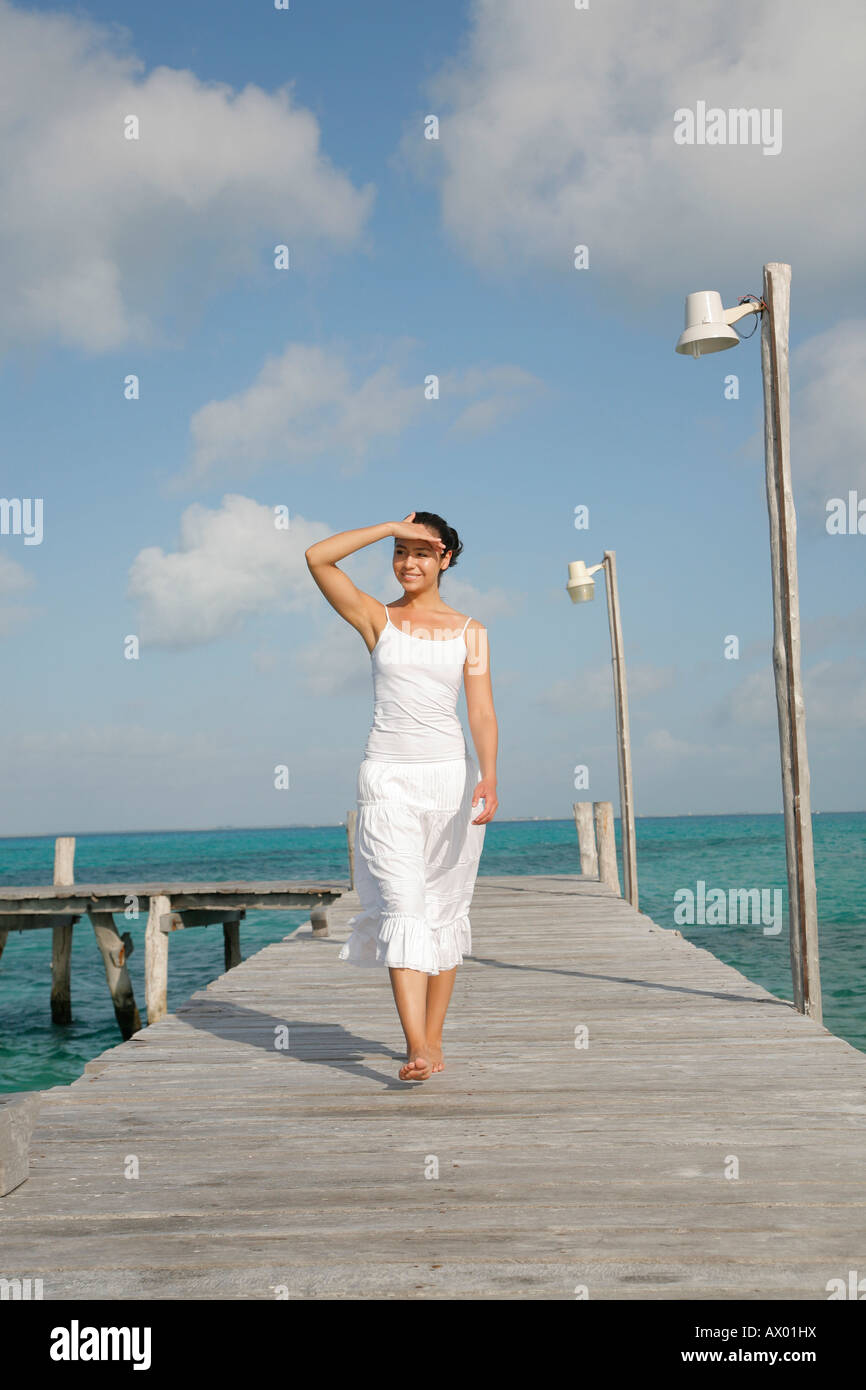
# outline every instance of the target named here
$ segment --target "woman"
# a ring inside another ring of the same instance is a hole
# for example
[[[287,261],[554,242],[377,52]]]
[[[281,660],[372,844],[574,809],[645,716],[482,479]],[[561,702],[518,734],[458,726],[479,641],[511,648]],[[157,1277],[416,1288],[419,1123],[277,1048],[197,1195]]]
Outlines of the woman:
[[[436,513],[412,512],[404,519],[343,532],[315,544],[304,553],[313,578],[335,610],[361,634],[371,654],[374,689],[374,718],[357,781],[355,879],[362,911],[350,920],[351,933],[338,958],[360,966],[387,965],[407,1048],[407,1061],[398,1074],[403,1081],[421,1081],[444,1069],[441,1033],[458,966],[471,948],[469,912],[486,825],[497,811],[496,766],[498,731],[491,690],[486,629],[477,621],[457,613],[441,600],[439,585],[442,573],[453,566],[463,547],[455,531]],[[404,591],[401,599],[387,606],[356,587],[336,563],[357,550],[387,537],[394,537],[393,570]],[[468,718],[479,762],[471,758],[455,708],[463,672]],[[480,800],[485,808],[473,819],[472,812]]]

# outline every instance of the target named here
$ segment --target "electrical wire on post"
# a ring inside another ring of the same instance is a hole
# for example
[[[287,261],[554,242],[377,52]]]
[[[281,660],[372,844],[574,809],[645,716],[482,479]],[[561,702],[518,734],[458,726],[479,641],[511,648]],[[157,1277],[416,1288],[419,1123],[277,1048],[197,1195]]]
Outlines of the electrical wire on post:
[[[768,307],[762,298],[753,294],[748,294],[741,296],[738,300],[738,304],[741,305],[751,301],[755,303],[757,307],[754,326],[751,334],[743,334],[735,327],[736,332],[741,341],[747,340],[753,336],[758,326],[761,315]]]

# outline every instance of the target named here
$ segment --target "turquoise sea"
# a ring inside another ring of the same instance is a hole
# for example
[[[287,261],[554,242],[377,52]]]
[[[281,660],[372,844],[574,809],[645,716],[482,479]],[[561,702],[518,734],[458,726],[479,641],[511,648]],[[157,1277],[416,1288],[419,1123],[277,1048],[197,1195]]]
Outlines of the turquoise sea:
[[[778,996],[791,1000],[784,826],[782,814],[639,818],[636,824],[640,909],[661,926],[675,928]],[[74,1081],[90,1058],[121,1041],[92,929],[84,918],[75,928],[72,963],[73,1024],[63,1027],[50,1023],[51,933],[47,930],[10,932],[0,963],[0,1092],[39,1089]],[[75,875],[78,882],[241,879],[348,879],[345,826],[311,828],[82,835],[76,841]],[[813,816],[825,1026],[866,1052],[866,813],[824,813]],[[521,821],[489,824],[479,874],[579,873],[579,858],[574,820]],[[761,889],[772,904],[775,890],[781,891],[782,925],[777,935],[765,935],[761,924],[680,926],[675,918],[678,891],[699,892],[699,881],[711,889]],[[223,971],[223,936],[218,926],[175,933],[171,938],[167,1002],[171,1010]],[[52,882],[54,837],[0,839],[0,882],[8,885]],[[286,935],[310,915],[302,911],[249,913],[240,930],[243,957]],[[144,915],[136,923],[117,918],[119,930],[130,930],[135,944],[130,970],[137,1001],[144,1014]]]

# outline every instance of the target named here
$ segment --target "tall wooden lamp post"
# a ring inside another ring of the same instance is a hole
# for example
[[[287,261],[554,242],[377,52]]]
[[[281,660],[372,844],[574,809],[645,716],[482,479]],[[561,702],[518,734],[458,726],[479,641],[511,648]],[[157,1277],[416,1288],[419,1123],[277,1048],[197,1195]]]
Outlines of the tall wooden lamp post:
[[[686,327],[675,350],[695,358],[734,346],[741,340],[731,325],[748,313],[761,314],[766,485],[769,519],[774,621],[773,659],[780,744],[789,898],[789,930],[794,1002],[798,1010],[821,1022],[822,1013],[809,772],[801,675],[800,630],[796,548],[796,520],[790,472],[789,381],[788,339],[791,266],[772,262],[763,267],[763,300],[747,297],[735,309],[724,310],[719,293],[707,290],[686,296]]]
[[[633,795],[627,691],[616,569],[615,552],[607,550],[602,562],[588,568],[583,561],[570,562],[567,590],[573,602],[585,602],[594,598],[594,581],[591,576],[599,569],[604,568],[610,633],[616,720],[624,891],[624,897],[637,911],[638,896]]]

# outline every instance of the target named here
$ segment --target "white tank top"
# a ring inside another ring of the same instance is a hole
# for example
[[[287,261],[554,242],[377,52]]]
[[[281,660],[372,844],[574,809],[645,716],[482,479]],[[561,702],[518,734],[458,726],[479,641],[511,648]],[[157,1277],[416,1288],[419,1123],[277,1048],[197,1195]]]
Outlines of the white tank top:
[[[462,674],[468,651],[464,635],[471,617],[467,619],[459,636],[443,640],[419,637],[402,631],[391,622],[387,608],[384,604],[386,624],[371,654],[374,704],[373,721],[365,749],[365,758],[393,762],[424,762],[467,758],[468,751],[462,726],[456,712]]]

